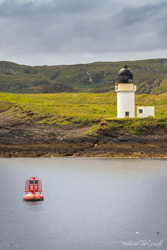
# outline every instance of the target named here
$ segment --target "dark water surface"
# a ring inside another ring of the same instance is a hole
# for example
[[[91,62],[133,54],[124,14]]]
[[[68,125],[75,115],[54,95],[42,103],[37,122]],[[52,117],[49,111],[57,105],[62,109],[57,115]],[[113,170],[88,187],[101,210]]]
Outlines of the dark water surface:
[[[113,159],[69,158],[30,158],[28,159],[0,159],[0,249],[43,250],[55,249],[58,250],[90,250],[151,249],[167,249],[167,160],[143,159]],[[22,198],[24,191],[25,180],[32,176],[35,176],[42,180],[43,186],[44,201],[36,202],[24,202]]]

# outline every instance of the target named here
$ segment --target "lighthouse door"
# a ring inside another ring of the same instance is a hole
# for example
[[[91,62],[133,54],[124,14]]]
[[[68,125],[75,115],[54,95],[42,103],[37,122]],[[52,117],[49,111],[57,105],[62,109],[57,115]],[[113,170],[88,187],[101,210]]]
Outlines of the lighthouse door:
[[[139,118],[143,118],[144,117],[143,114],[143,109],[139,109],[138,113],[139,111]]]
[[[125,113],[125,118],[129,118],[129,112],[127,110]]]

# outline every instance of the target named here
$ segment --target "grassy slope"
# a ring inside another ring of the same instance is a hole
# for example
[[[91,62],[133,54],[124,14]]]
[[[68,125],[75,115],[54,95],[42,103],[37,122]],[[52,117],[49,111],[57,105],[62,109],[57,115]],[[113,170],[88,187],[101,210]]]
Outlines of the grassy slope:
[[[167,93],[167,75],[163,75],[163,80],[161,85],[156,88],[155,87],[154,93],[156,94],[163,93]]]
[[[117,79],[118,72],[126,62],[99,62],[88,64],[71,65],[49,66],[37,66],[33,67],[7,62],[0,62],[0,92],[21,93],[50,93],[71,92],[69,93],[78,92],[107,92],[109,91],[114,92],[115,82]],[[167,72],[167,59],[150,59],[152,60],[130,61],[128,62],[128,66],[132,69],[134,76],[134,82],[138,87],[138,93],[147,93],[149,89],[153,87],[154,89],[153,93],[158,93],[167,92],[167,80],[166,76]],[[162,79],[160,86],[157,86],[152,80],[162,75]]]
[[[153,105],[155,106],[155,113],[156,119],[116,119],[116,94],[112,93],[99,94],[87,93],[77,93],[43,94],[16,94],[0,93],[0,111],[2,115],[5,110],[7,115],[13,115],[24,122],[29,120],[38,123],[59,124],[57,125],[76,124],[79,126],[94,125],[89,134],[94,135],[99,127],[103,129],[115,130],[121,127],[129,133],[138,134],[149,131],[159,125],[167,126],[167,94],[162,94],[157,96],[153,95],[136,95],[136,106]]]
[[[104,94],[93,94],[89,93],[71,94],[66,93],[56,94],[39,94],[35,95],[27,94],[12,94],[0,93],[1,107],[3,112],[6,106],[9,114],[17,114],[17,117],[23,119],[28,119],[32,120],[36,122],[44,123],[57,124],[62,124],[77,123],[81,125],[92,123],[99,121],[104,118],[105,119],[116,116],[116,101],[115,94],[110,93]]]

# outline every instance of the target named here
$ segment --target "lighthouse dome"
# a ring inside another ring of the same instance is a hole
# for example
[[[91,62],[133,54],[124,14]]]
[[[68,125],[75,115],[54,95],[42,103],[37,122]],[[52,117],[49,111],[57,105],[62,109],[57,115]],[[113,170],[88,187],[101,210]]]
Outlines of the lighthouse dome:
[[[123,65],[125,66],[118,72],[118,83],[133,83],[133,74],[129,67],[127,65]]]

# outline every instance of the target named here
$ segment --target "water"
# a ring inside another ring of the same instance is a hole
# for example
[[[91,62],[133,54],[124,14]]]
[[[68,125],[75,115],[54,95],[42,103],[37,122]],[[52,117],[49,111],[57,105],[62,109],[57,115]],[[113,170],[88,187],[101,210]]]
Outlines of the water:
[[[75,158],[30,158],[28,159],[0,159],[0,189],[1,193],[0,206],[0,249],[43,250],[48,250],[52,249],[61,250],[87,250],[154,249],[167,249],[167,160],[137,159],[107,159]],[[24,202],[22,198],[24,191],[25,180],[32,176],[36,176],[43,181],[43,189],[44,201],[34,202]],[[160,244],[161,241],[161,246],[156,246],[149,247],[149,244]],[[130,248],[127,244],[131,244]]]

